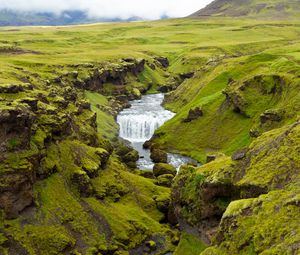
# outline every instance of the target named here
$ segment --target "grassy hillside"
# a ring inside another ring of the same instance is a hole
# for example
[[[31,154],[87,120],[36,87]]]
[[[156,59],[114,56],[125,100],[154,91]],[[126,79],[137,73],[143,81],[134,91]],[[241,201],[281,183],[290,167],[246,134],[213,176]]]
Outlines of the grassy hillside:
[[[300,233],[298,228],[299,142],[298,126],[300,70],[300,22],[292,21],[235,20],[223,18],[207,20],[176,19],[163,21],[54,27],[18,27],[0,28],[0,151],[0,254],[164,254],[172,250],[177,254],[272,254],[298,254]],[[172,189],[160,186],[151,173],[142,173],[135,169],[136,153],[116,139],[118,129],[114,117],[128,99],[138,98],[141,93],[153,93],[164,87],[174,90],[166,95],[165,106],[178,114],[157,131],[152,144],[164,150],[189,155],[205,164],[207,156],[217,157],[215,161],[198,168],[186,166],[175,179]],[[158,60],[163,57],[169,58],[170,66],[166,67]],[[192,114],[201,111],[201,115]]]
[[[266,18],[275,20],[282,19],[295,19],[299,18],[300,4],[299,0],[240,0],[215,0],[210,4],[206,7],[191,15],[191,17],[195,18],[208,17],[244,17],[259,18],[266,19]]]

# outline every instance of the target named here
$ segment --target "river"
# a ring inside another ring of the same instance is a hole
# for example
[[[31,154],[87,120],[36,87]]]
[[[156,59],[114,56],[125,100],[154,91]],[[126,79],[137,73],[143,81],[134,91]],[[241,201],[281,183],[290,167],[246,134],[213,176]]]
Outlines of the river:
[[[138,168],[144,170],[152,170],[154,165],[154,164],[150,158],[150,151],[143,148],[143,144],[152,137],[156,129],[175,116],[176,114],[163,108],[162,103],[164,99],[164,94],[153,94],[151,95],[144,95],[141,99],[137,100],[131,101],[131,107],[120,112],[117,119],[120,128],[119,135],[120,137],[129,141],[134,149],[138,151],[140,158],[137,163]],[[193,161],[189,158],[181,155],[168,153],[168,162],[179,170],[180,165]]]

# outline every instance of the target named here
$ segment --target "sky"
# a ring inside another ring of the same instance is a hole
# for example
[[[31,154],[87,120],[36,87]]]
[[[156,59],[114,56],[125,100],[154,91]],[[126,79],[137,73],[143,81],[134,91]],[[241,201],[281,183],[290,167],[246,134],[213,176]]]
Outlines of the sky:
[[[126,19],[135,16],[141,17],[145,19],[157,19],[164,15],[171,17],[184,17],[204,7],[213,0],[0,0],[0,9],[7,9],[19,11],[51,12],[58,14],[66,10],[80,10],[84,11],[92,18],[97,18],[101,17],[108,18],[122,18]]]

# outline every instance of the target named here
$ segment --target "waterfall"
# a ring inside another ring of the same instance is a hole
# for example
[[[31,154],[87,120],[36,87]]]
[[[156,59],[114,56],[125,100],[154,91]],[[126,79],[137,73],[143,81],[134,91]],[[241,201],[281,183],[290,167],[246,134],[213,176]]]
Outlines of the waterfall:
[[[132,107],[121,112],[117,119],[120,129],[120,137],[121,137],[132,142],[138,142],[142,143],[150,139],[153,135],[156,129],[162,125],[168,120],[174,116],[174,113],[166,110],[161,106],[163,99],[163,94],[157,94],[155,95],[149,95],[145,96],[140,100],[136,100],[132,102]]]
[[[154,164],[150,158],[150,151],[143,148],[143,143],[148,140],[152,137],[156,129],[162,125],[167,121],[172,118],[175,114],[165,109],[161,105],[164,98],[164,94],[156,94],[154,95],[148,95],[144,96],[139,100],[135,100],[131,102],[131,108],[125,109],[118,115],[117,119],[120,129],[119,136],[131,142],[133,148],[139,152],[140,158],[137,163],[137,164],[140,169],[149,170],[153,169]],[[168,153],[168,162],[178,169],[182,164],[187,163],[191,161],[191,159],[177,154],[172,154]]]

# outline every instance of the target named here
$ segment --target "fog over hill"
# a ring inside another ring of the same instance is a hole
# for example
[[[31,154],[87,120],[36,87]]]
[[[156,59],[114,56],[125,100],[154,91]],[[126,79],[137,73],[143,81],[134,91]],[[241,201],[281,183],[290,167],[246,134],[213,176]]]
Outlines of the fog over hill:
[[[34,0],[25,1],[19,0],[12,0],[10,1],[0,0],[0,26],[11,25],[60,25],[99,22],[147,20],[153,20],[171,17],[184,17],[208,4],[212,0],[202,0],[204,1],[192,0],[183,1],[175,0],[162,0],[156,3],[157,0],[152,1],[148,0],[136,1],[138,0],[127,0],[123,1],[119,0],[59,0],[48,1]]]

